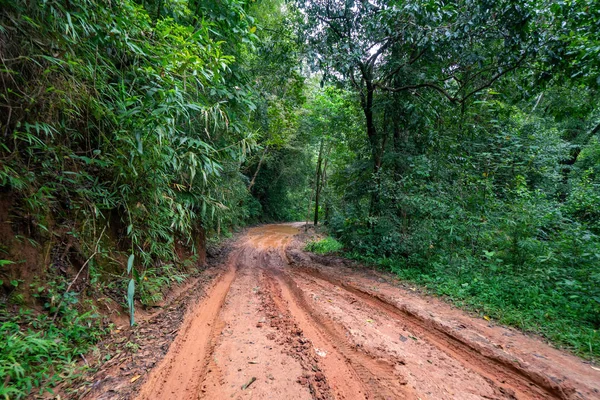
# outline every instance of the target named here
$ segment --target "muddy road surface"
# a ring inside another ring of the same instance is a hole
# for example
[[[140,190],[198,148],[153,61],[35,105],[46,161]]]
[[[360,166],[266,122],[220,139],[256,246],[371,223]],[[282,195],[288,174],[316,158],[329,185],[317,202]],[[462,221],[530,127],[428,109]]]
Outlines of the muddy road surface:
[[[202,301],[191,307],[165,358],[144,376],[136,398],[140,400],[165,399],[285,399],[600,399],[600,372],[579,359],[548,346],[540,340],[468,315],[437,299],[426,296],[401,285],[390,276],[348,266],[340,259],[312,256],[302,251],[302,242],[296,237],[300,224],[267,225],[250,229],[231,252],[225,270],[213,282]]]

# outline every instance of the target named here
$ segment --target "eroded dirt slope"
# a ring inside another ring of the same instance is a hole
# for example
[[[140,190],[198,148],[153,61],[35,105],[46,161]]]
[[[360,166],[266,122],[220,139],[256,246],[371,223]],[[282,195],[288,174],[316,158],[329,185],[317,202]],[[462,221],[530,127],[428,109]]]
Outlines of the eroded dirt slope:
[[[345,267],[343,263],[313,257],[299,250],[300,243],[294,240],[299,224],[263,226],[249,230],[232,252],[223,273],[208,290],[204,299],[189,312],[166,356],[159,364],[140,379],[143,383],[137,396],[139,400],[162,399],[537,399],[600,399],[600,373],[579,359],[552,348],[536,339],[470,316],[438,300],[417,294],[397,286],[391,277]]]

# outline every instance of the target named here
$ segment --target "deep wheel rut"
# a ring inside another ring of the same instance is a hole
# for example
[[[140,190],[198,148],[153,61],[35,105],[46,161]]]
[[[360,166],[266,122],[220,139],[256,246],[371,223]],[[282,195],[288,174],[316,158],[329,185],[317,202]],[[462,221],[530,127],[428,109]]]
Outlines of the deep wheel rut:
[[[521,368],[512,360],[488,352],[484,349],[478,349],[467,343],[457,336],[440,326],[422,319],[408,310],[397,307],[379,296],[368,293],[320,273],[314,269],[303,269],[302,272],[318,279],[324,280],[360,298],[368,305],[374,309],[382,312],[389,318],[396,320],[413,332],[417,333],[449,356],[460,361],[463,365],[484,377],[501,393],[513,397],[537,398],[541,399],[554,398],[568,398],[567,394],[557,385],[547,378]]]

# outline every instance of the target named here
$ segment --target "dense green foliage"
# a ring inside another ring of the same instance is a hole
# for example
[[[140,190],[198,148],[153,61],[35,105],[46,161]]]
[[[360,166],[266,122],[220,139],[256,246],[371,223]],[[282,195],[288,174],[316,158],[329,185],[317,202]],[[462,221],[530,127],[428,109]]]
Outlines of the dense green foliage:
[[[6,201],[12,237],[2,237],[0,258],[6,258],[11,268],[2,265],[2,334],[8,341],[1,352],[3,373],[2,389],[19,398],[45,379],[54,380],[62,371],[56,353],[78,355],[97,338],[99,320],[82,329],[81,340],[69,341],[71,335],[79,335],[76,316],[91,308],[83,300],[108,293],[112,300],[128,309],[134,325],[135,304],[151,305],[160,301],[165,288],[192,273],[207,236],[217,236],[269,214],[274,219],[288,217],[265,210],[248,189],[255,156],[265,148],[275,149],[284,156],[294,130],[294,104],[303,102],[303,77],[280,63],[272,47],[281,47],[280,53],[296,64],[294,41],[268,39],[277,35],[264,28],[292,30],[279,10],[280,2],[206,1],[65,0],[61,1],[1,1],[0,22],[1,91],[0,190]],[[26,304],[31,280],[56,282],[53,294],[34,301],[49,317],[36,321],[14,317],[14,307]],[[24,239],[33,253],[48,254],[41,263],[41,257],[17,258]],[[269,71],[263,54],[273,54]],[[254,15],[270,15],[258,23]],[[41,328],[45,333],[27,335]],[[269,79],[274,72],[279,80]]]
[[[599,12],[598,6],[590,3],[534,2],[452,2],[448,3],[379,1],[371,2],[348,2],[324,0],[301,3],[301,8],[307,15],[305,31],[316,66],[327,82],[345,91],[344,97],[355,104],[363,121],[347,119],[347,124],[356,127],[338,139],[338,150],[330,154],[325,205],[319,210],[331,233],[342,242],[350,256],[379,265],[503,322],[540,333],[589,357],[600,355],[600,243],[598,223],[600,184],[598,149],[599,133],[597,35],[590,34],[591,16]]]
[[[427,285],[439,293],[461,301],[506,323],[543,333],[559,342],[565,343],[590,356],[597,353],[600,310],[598,299],[600,248],[596,221],[589,206],[597,197],[599,187],[588,179],[593,169],[579,175],[582,161],[575,163],[565,189],[562,160],[569,156],[569,144],[563,139],[555,123],[536,116],[524,115],[517,109],[495,101],[490,104],[481,103],[473,116],[478,119],[487,113],[496,126],[482,127],[479,136],[475,131],[466,144],[457,143],[450,131],[444,139],[449,142],[433,144],[422,154],[410,152],[403,155],[407,162],[399,165],[405,171],[401,179],[395,180],[386,175],[382,178],[380,203],[387,205],[370,226],[366,211],[351,211],[351,219],[340,220],[345,210],[340,208],[340,217],[332,221],[332,228],[355,256],[389,268],[401,276]],[[567,192],[565,200],[561,201],[563,190]]]
[[[3,334],[0,340],[2,351],[0,361],[0,372],[5,379],[15,383],[0,387],[0,395],[4,398],[19,398],[27,394],[37,387],[42,386],[48,387],[61,381],[73,378],[79,373],[81,356],[87,351],[90,342],[95,342],[104,334],[104,330],[97,324],[97,316],[87,313],[79,315],[75,312],[71,312],[68,317],[59,325],[38,316],[23,313],[9,322],[5,322],[0,325],[0,329]],[[21,326],[28,326],[24,331]]]
[[[108,211],[116,210],[141,264],[149,265],[154,257],[173,259],[173,243],[176,236],[188,238],[201,220],[214,225],[220,220],[234,221],[245,217],[234,212],[223,213],[227,206],[243,199],[245,191],[237,189],[242,183],[235,174],[235,166],[254,142],[252,132],[245,123],[253,106],[248,87],[238,86],[229,67],[236,58],[226,53],[219,34],[210,34],[221,29],[237,29],[248,42],[252,40],[252,23],[240,5],[233,3],[230,9],[214,9],[206,2],[199,3],[194,12],[178,2],[159,2],[160,10],[126,1],[112,3],[80,2],[45,2],[6,6],[3,23],[7,46],[4,50],[6,87],[2,100],[12,113],[4,128],[12,136],[5,143],[1,184],[23,192],[23,210],[32,220],[32,225],[49,228],[44,214],[54,210],[81,215],[88,225],[78,229],[80,235],[96,239]],[[208,22],[206,14],[232,12],[239,16],[234,27]]]
[[[305,250],[319,254],[328,254],[337,252],[343,249],[343,244],[336,240],[331,237],[327,237],[317,241],[309,241],[305,247]]]
[[[193,274],[202,258],[204,244],[251,222],[304,220],[323,223],[335,238],[308,244],[307,249],[322,254],[344,250],[349,256],[375,264],[500,321],[540,333],[588,358],[600,355],[600,216],[599,2],[591,1],[429,1],[137,0],[0,1],[0,212],[9,222],[0,226],[0,332],[0,371],[9,378],[0,385],[1,395],[20,398],[41,385],[73,373],[74,359],[98,339],[105,326],[93,301],[105,295],[129,311],[133,325],[135,309],[160,302],[165,288]]]

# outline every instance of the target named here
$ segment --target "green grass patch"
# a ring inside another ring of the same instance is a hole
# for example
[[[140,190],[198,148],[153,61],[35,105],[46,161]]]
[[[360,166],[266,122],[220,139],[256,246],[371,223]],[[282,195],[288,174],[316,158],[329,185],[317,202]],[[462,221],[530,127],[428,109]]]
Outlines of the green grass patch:
[[[79,363],[82,355],[88,351],[93,343],[97,342],[106,331],[100,325],[99,316],[91,312],[79,314],[74,310],[53,322],[50,315],[35,315],[30,312],[22,311],[17,315],[9,315],[4,309],[0,311],[0,337],[0,375],[3,379],[0,383],[0,399],[20,399],[37,394],[42,395],[44,391],[51,392],[50,388],[59,382],[76,378],[82,372]]]
[[[306,244],[305,249],[306,250],[314,253],[323,255],[337,252],[343,249],[343,244],[333,238],[329,236],[321,240],[315,241],[311,241]]]

